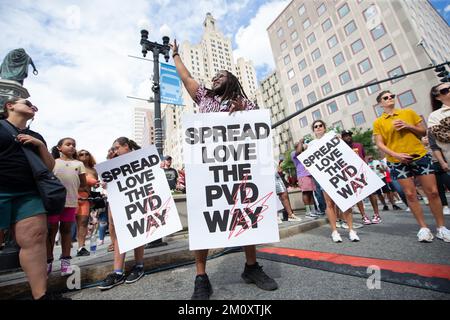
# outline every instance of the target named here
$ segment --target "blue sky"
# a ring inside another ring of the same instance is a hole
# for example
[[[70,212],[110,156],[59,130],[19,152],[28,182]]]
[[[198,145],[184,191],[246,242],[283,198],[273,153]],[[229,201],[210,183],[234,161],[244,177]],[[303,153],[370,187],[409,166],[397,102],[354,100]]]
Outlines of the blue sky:
[[[195,1],[177,0],[134,0],[129,2],[117,0],[81,0],[77,1],[31,0],[0,0],[0,57],[4,57],[12,49],[24,47],[34,61],[39,71],[39,76],[30,74],[24,83],[31,95],[31,99],[40,109],[32,128],[42,132],[49,145],[54,145],[61,137],[72,136],[77,140],[79,147],[90,150],[100,159],[104,159],[108,148],[117,136],[131,136],[133,106],[140,104],[125,97],[129,95],[147,98],[151,95],[150,77],[152,73],[152,63],[130,58],[127,55],[141,56],[140,39],[140,29],[149,29],[151,40],[161,41],[162,34],[159,29],[163,26],[169,29],[170,37],[182,41],[199,42],[203,29],[202,24],[207,12],[211,12],[216,19],[220,30],[232,39],[235,59],[241,56],[254,61],[259,80],[275,68],[266,29],[288,4],[291,0],[199,0]],[[433,0],[433,4],[448,22],[450,18],[450,0]]]

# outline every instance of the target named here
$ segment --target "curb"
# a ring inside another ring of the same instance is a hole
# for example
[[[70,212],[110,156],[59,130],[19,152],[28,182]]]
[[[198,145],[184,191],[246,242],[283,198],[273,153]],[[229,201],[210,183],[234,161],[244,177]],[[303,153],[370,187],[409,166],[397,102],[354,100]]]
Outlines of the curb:
[[[194,253],[188,249],[180,249],[174,248],[172,252],[157,252],[145,253],[144,260],[145,272],[175,264],[195,263]],[[113,257],[111,254],[109,261],[91,261],[86,264],[81,266],[82,271],[80,274],[80,282],[86,284],[93,284],[104,279],[107,274],[111,272]],[[24,273],[23,276],[18,278],[0,283],[0,300],[24,299],[30,296],[30,287]],[[306,221],[292,225],[279,230],[280,234],[280,240],[321,226],[327,223],[327,219],[321,219]],[[48,282],[48,292],[59,292],[67,290],[67,282],[70,277],[61,277],[59,271],[54,271],[49,275]],[[188,232],[183,232],[166,237],[170,242],[188,240]],[[224,252],[225,248],[209,249],[209,256],[219,254]],[[125,262],[125,270],[130,270],[135,262],[132,258]]]

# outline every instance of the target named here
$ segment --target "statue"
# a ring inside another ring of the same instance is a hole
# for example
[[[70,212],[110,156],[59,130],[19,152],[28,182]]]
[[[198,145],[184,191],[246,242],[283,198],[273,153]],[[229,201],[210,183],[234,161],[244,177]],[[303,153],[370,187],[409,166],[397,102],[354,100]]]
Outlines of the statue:
[[[4,59],[2,64],[0,66],[0,78],[7,80],[13,80],[18,82],[23,86],[23,81],[28,75],[28,66],[30,63],[33,68],[33,74],[37,75],[38,72],[30,56],[26,53],[24,49],[20,48],[21,49],[15,49],[9,52]]]

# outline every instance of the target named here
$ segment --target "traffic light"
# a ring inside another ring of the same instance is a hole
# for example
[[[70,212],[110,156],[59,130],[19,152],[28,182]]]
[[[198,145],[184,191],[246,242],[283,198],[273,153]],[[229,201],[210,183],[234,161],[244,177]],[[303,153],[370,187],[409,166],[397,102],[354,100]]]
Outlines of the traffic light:
[[[437,67],[434,69],[437,74],[437,77],[439,77],[441,82],[450,82],[449,72],[446,70],[445,65],[443,65],[438,67]]]

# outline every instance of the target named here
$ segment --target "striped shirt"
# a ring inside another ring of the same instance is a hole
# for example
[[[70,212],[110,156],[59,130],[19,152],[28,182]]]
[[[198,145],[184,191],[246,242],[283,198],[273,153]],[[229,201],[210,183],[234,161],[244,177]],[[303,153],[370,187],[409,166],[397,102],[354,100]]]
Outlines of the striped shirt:
[[[200,113],[219,112],[228,112],[229,110],[228,100],[221,101],[220,97],[218,96],[211,97],[207,96],[208,90],[203,86],[205,85],[200,85],[196,93],[196,96],[194,100],[199,106]],[[252,110],[257,109],[257,106],[252,102],[244,97],[240,97],[241,101],[245,108],[245,110]]]

